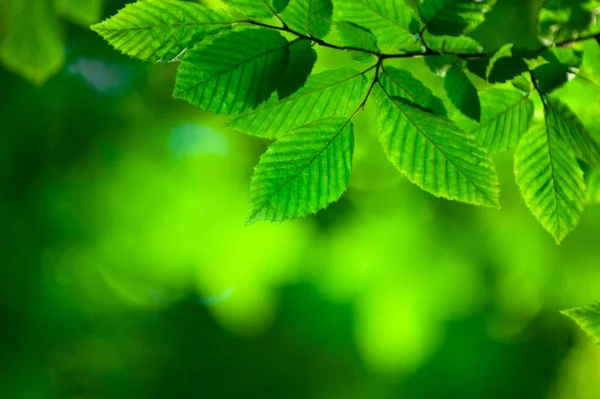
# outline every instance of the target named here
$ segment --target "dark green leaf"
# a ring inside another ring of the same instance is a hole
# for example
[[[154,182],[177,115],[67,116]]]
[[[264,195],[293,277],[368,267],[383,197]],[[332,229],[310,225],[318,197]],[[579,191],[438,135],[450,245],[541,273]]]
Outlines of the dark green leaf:
[[[142,60],[159,61],[172,61],[187,48],[204,37],[217,32],[231,25],[233,18],[222,11],[211,10],[200,4],[175,0],[146,0],[127,5],[114,16],[103,22],[91,27],[113,46],[123,53]]]
[[[289,4],[285,11],[280,15],[290,28],[298,32],[318,38],[323,38],[329,33],[332,24],[333,10],[333,5],[331,0],[290,0]]]
[[[312,46],[311,42],[307,40],[300,40],[289,46],[289,60],[286,73],[278,89],[279,98],[282,99],[288,97],[304,86],[307,80],[310,75],[317,60],[317,53]]]
[[[174,97],[185,100],[202,109],[218,113],[235,113],[255,108],[270,97],[280,84],[285,73],[289,54],[289,43],[279,32],[263,28],[230,32],[217,38],[206,46],[201,43],[186,53],[182,61],[177,74]]]
[[[316,121],[295,129],[278,139],[261,158],[253,176],[250,193],[250,207],[248,223],[253,223],[260,220],[280,221],[307,216],[327,207],[331,203],[337,201],[346,189],[350,178],[354,143],[352,124],[348,118],[336,117]]]
[[[348,68],[332,69],[310,77],[305,86],[289,97],[279,101],[274,97],[255,111],[247,112],[234,118],[231,123],[232,127],[253,136],[274,139],[282,136],[291,130],[317,120],[335,116],[349,116],[354,113],[363,100],[368,90],[368,85],[364,73]]]
[[[427,27],[428,31],[436,35],[445,35],[456,36],[472,30],[484,21],[485,17],[485,13],[489,11],[494,4],[496,0],[483,0],[479,1],[467,0],[422,0],[420,7],[420,14]]]
[[[549,62],[538,67],[534,71],[534,75],[541,90],[545,93],[549,93],[561,87],[571,79],[582,61],[582,56],[581,52],[570,49],[564,49],[553,49],[545,51],[542,56]]]
[[[449,98],[454,106],[462,113],[466,116],[474,120],[479,121],[481,117],[481,105],[477,90],[471,81],[459,65],[453,65],[447,72],[444,82],[444,86]]]
[[[459,61],[458,57],[450,55],[443,55],[439,56],[429,56],[425,57],[425,62],[429,69],[435,74],[439,76],[445,76],[449,68],[453,65],[457,64]]]

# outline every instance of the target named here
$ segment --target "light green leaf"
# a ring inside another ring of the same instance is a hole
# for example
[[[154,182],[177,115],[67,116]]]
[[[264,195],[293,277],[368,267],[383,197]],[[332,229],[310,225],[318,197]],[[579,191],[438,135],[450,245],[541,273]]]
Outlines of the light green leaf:
[[[595,303],[595,304],[563,311],[561,313],[567,316],[576,322],[582,330],[588,334],[595,340],[597,344],[600,344],[600,303]]]
[[[365,49],[376,53],[380,52],[377,43],[377,39],[370,30],[350,22],[336,22],[336,29],[341,42],[343,46],[357,48]],[[361,62],[373,61],[375,56],[372,54],[356,51],[352,51],[351,54],[354,59]]]
[[[437,35],[444,35],[457,36],[463,33],[470,32],[485,20],[485,14],[491,9],[496,0],[482,0],[478,1],[468,0],[421,0],[420,13],[422,19],[426,24],[428,31]]]
[[[482,108],[481,123],[475,123],[470,121],[462,126],[476,137],[477,141],[484,145],[490,154],[506,151],[514,147],[518,144],[521,137],[529,128],[533,116],[534,106],[529,94],[525,94],[512,90],[493,88],[479,92]]]
[[[414,50],[421,47],[415,31],[410,27],[417,23],[412,10],[405,4],[403,0],[336,0],[334,3],[334,13],[337,21],[351,22],[369,29],[376,37],[380,48],[385,51],[393,51],[409,49]]]
[[[211,10],[200,4],[175,0],[146,0],[127,5],[114,16],[103,22],[92,26],[92,29],[98,33],[114,47],[123,53],[142,60],[159,61],[171,61],[187,48],[204,37],[215,33],[230,26],[233,21],[232,17],[223,11]]]
[[[253,136],[272,139],[280,137],[293,129],[317,120],[335,116],[350,116],[358,107],[366,95],[368,88],[365,72],[360,72],[349,68],[332,69],[310,77],[304,87],[288,98],[279,101],[274,97],[256,110],[247,112],[232,119],[230,126]]]
[[[560,138],[558,131],[561,127],[557,125],[555,119],[548,118],[547,123],[536,127],[527,132],[522,138],[515,155],[515,165],[516,179],[526,204],[544,228],[552,234],[558,244],[578,225],[584,209],[585,197],[585,186],[583,178],[583,173],[575,158]]]
[[[35,85],[41,85],[46,82],[48,78],[60,70],[64,62],[63,38],[60,32],[59,20],[50,2],[46,0],[11,0],[0,3],[0,24],[3,34],[0,38],[0,62],[8,69],[22,76]]]
[[[277,91],[280,99],[288,97],[304,86],[308,78],[311,74],[318,57],[316,50],[312,47],[312,43],[307,40],[299,40],[289,46],[289,61],[285,75]]]
[[[413,77],[413,75],[407,71],[393,67],[383,66],[380,73],[380,81],[384,89],[393,97],[399,97],[404,98],[414,103],[420,104],[420,106],[438,115],[446,116],[447,112],[443,104],[442,100],[434,96],[430,89],[425,86],[421,81]]]
[[[459,65],[453,65],[447,72],[444,82],[444,86],[449,98],[454,106],[464,115],[476,121],[479,121],[481,117],[481,105],[477,90],[471,81]]]
[[[188,102],[205,110],[217,113],[236,113],[255,108],[270,97],[280,84],[286,71],[289,54],[289,42],[277,31],[262,28],[230,32],[217,38],[207,45],[199,44],[185,54],[177,73],[174,97]]]
[[[449,119],[432,114],[406,99],[393,96],[382,89],[375,92],[379,106],[378,127],[381,143],[390,161],[414,183],[426,191],[436,196],[472,204],[499,208],[499,195],[498,180],[490,157],[472,135],[465,132]]]
[[[442,53],[478,54],[483,51],[483,47],[476,41],[470,37],[462,36],[436,36],[429,33],[425,32],[423,36],[424,41],[430,49]]]
[[[250,193],[250,207],[248,223],[253,223],[260,220],[280,221],[302,217],[312,214],[338,200],[346,189],[349,182],[352,165],[354,140],[352,124],[348,118],[336,117],[316,121],[295,129],[278,139],[261,158],[253,176]]]
[[[56,12],[63,17],[64,17],[75,23],[83,26],[87,28],[90,24],[98,22],[102,16],[102,12],[104,3],[103,0],[54,0]]]
[[[586,195],[587,203],[592,204],[600,204],[600,170],[596,169],[592,169],[586,176],[587,196]]]
[[[573,150],[576,157],[593,166],[600,167],[600,145],[595,141],[579,119],[568,106],[557,99],[547,99],[549,123],[556,127],[559,137],[566,141]]]
[[[285,9],[289,2],[289,0],[223,0],[223,2],[227,4],[251,18],[268,18],[273,17],[276,13],[281,12]]]
[[[289,4],[285,11],[281,14],[282,18],[291,29],[303,34],[322,39],[329,33],[332,24],[333,10],[333,5],[331,0],[290,0]]]

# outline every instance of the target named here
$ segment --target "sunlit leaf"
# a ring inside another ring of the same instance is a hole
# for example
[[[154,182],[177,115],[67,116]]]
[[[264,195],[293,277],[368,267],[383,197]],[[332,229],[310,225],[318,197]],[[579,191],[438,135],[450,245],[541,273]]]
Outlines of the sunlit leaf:
[[[447,112],[442,101],[438,97],[434,96],[430,89],[425,86],[422,82],[414,77],[410,72],[393,67],[383,66],[380,75],[380,80],[387,93],[394,97],[401,97],[418,104],[422,107],[438,115],[446,116]]]
[[[352,124],[348,118],[335,117],[316,121],[295,129],[278,139],[261,158],[253,176],[250,191],[250,207],[248,223],[264,220],[279,221],[306,216],[326,207],[331,203],[338,200],[347,187],[351,172],[354,141]]]
[[[334,13],[336,20],[355,23],[368,29],[376,36],[379,47],[385,51],[395,51],[403,49],[420,49],[419,42],[415,33],[411,26],[416,23],[415,17],[411,9],[405,4],[403,0],[336,0],[334,3]]]
[[[375,96],[379,105],[378,128],[381,143],[390,161],[412,182],[433,195],[472,204],[499,208],[499,193],[497,177],[490,157],[472,135],[465,132],[449,119],[431,113],[404,98],[391,96],[385,89],[376,90]]]
[[[600,204],[600,170],[597,169],[593,169],[587,174],[586,179],[587,193],[586,197],[588,204]]]
[[[256,110],[247,112],[236,117],[229,123],[232,127],[253,136],[268,138],[278,138],[293,129],[317,120],[335,116],[351,116],[363,100],[368,90],[368,84],[364,73],[349,68],[332,69],[310,77],[305,86],[290,97],[280,100],[274,97]]]
[[[289,4],[281,16],[288,25],[292,29],[303,34],[322,39],[329,33],[332,24],[333,10],[333,5],[331,0],[290,0]]]
[[[600,344],[600,303],[595,303],[595,304],[563,311],[562,313],[576,322],[582,330],[588,334],[595,340],[597,344]]]
[[[564,103],[557,99],[547,99],[548,111],[548,120],[551,125],[555,126],[558,134],[572,149],[577,157],[591,165],[596,166],[600,166],[600,146],[590,134],[576,115]]]
[[[234,19],[222,10],[211,10],[197,3],[174,0],[146,0],[127,5],[114,16],[103,22],[92,26],[93,29],[118,50],[127,55],[144,60],[155,61],[170,61],[177,57],[181,52],[206,36],[219,31],[230,25]]]
[[[524,94],[513,90],[493,88],[479,92],[482,109],[480,123],[466,123],[464,128],[475,136],[478,141],[485,146],[489,153],[496,153],[509,150],[517,145],[522,135],[528,130],[533,117],[534,105],[528,94]]]
[[[454,65],[447,71],[444,82],[444,86],[449,98],[454,106],[462,113],[466,116],[474,120],[479,121],[481,117],[481,105],[477,90],[471,81],[459,65]]]
[[[201,43],[186,53],[178,70],[173,97],[185,100],[202,109],[218,113],[233,113],[255,108],[270,97],[278,87],[285,73],[289,55],[289,43],[279,32],[260,28],[231,32],[217,38],[207,45]]]
[[[527,132],[522,138],[515,155],[515,169],[517,181],[526,204],[544,228],[550,232],[559,244],[578,224],[584,209],[585,197],[585,186],[583,178],[583,173],[572,153],[561,142],[559,131],[562,127],[556,124],[556,119],[548,118],[547,123],[536,127]]]

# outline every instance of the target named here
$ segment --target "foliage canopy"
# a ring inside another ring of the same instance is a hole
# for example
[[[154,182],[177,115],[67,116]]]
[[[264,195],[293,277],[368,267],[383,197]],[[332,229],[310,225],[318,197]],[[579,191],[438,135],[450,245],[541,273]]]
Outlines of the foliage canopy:
[[[599,39],[600,29],[594,18],[597,2],[546,1],[539,11],[539,48],[521,48],[518,43],[510,43],[488,53],[470,35],[494,8],[496,1],[422,0],[223,0],[224,5],[211,7],[194,2],[177,0],[147,0],[127,5],[113,17],[91,27],[119,51],[132,57],[157,62],[180,62],[173,95],[209,112],[232,114],[231,127],[253,136],[276,140],[260,160],[251,184],[249,224],[259,220],[280,221],[309,215],[327,207],[341,196],[350,180],[354,139],[353,119],[371,101],[378,109],[376,126],[383,149],[390,161],[412,182],[433,195],[470,204],[500,208],[498,180],[490,154],[515,149],[515,174],[525,202],[537,219],[559,244],[578,224],[588,199],[595,196],[586,191],[585,169],[591,175],[600,164],[600,145],[570,108],[552,94],[581,71],[584,55],[582,42]],[[423,57],[430,72],[444,78],[444,87],[450,104],[446,104],[409,71],[392,66],[394,59]],[[349,52],[359,68],[341,68],[312,74],[317,57],[314,45]]]

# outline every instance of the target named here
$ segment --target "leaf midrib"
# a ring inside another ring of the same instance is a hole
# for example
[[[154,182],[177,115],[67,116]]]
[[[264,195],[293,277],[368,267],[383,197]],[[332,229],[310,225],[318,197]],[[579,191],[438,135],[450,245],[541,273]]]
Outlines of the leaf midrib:
[[[418,124],[414,122],[412,118],[403,110],[401,106],[397,104],[383,86],[379,83],[380,87],[389,100],[408,120],[436,150],[440,152],[451,165],[468,181],[472,184],[474,188],[484,196],[489,202],[492,206],[496,206],[496,201],[494,198],[490,198],[487,192],[484,191],[467,176],[462,170],[451,158],[449,158],[448,154],[432,141],[428,135],[420,128]]]

